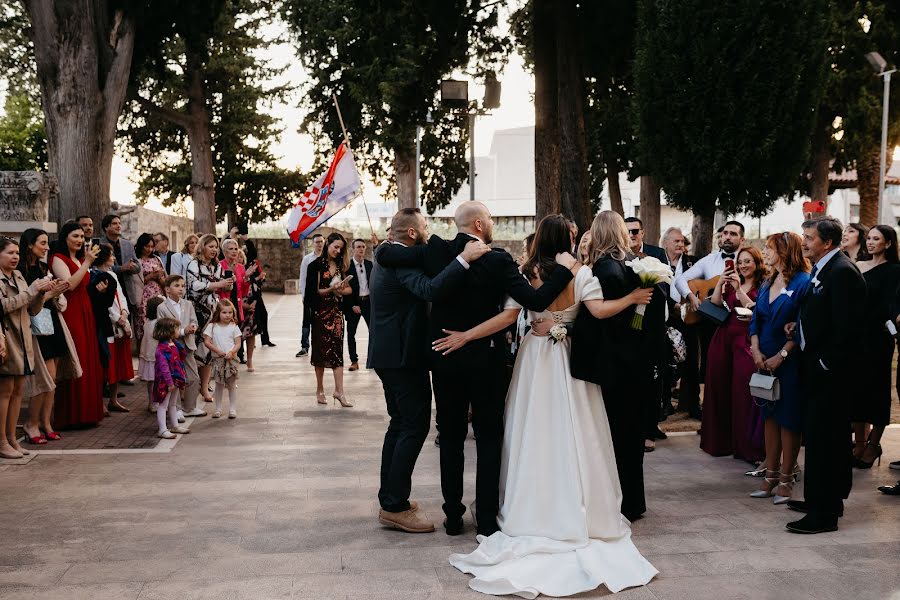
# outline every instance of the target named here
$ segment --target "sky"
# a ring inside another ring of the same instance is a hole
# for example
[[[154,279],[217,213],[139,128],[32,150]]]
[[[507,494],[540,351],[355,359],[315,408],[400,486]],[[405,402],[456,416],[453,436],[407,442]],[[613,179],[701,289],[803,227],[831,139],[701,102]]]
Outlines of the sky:
[[[513,53],[503,73],[497,77],[502,83],[501,106],[491,114],[477,119],[475,134],[475,151],[477,155],[485,155],[489,150],[494,131],[513,127],[530,126],[534,125],[534,112],[533,97],[534,85],[533,76],[526,71],[521,56]],[[279,157],[279,166],[289,169],[309,170],[314,162],[314,146],[310,136],[296,132],[306,113],[297,107],[301,98],[297,92],[294,97],[286,102],[275,104],[269,112],[280,119],[285,126],[285,130],[278,143],[273,146],[273,153]],[[120,152],[114,159],[112,170],[111,194],[112,200],[127,204],[134,204],[137,176]],[[301,86],[306,80],[306,75],[296,56],[294,49],[290,44],[271,45],[261,56],[276,66],[287,66],[287,70],[280,79],[272,83],[280,83],[284,80]],[[469,99],[483,99],[484,89],[480,82],[469,82]],[[364,195],[367,202],[374,202],[379,194],[378,186],[370,182],[364,184],[369,191]],[[159,201],[151,200],[145,205],[149,208],[169,212]],[[276,35],[280,32],[274,28],[265,35]],[[192,208],[188,201],[188,214],[192,216]],[[454,78],[465,79],[462,74],[455,74]]]

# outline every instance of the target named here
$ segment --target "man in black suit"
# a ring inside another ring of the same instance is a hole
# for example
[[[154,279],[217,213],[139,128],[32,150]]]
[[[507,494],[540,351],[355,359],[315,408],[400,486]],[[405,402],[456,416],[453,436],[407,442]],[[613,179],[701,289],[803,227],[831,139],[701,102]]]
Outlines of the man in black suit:
[[[786,524],[791,532],[812,534],[837,530],[839,517],[843,514],[843,500],[848,497],[852,484],[852,461],[850,425],[848,406],[853,397],[853,384],[858,366],[855,361],[861,353],[858,325],[862,320],[866,297],[866,283],[855,264],[839,250],[843,228],[837,219],[825,217],[803,223],[803,254],[813,264],[811,285],[802,299],[797,324],[787,324],[786,329],[795,339],[799,338],[803,359],[802,379],[806,404],[804,425],[805,455],[805,501],[788,501],[789,509],[807,513],[802,519]]]
[[[629,217],[624,219],[629,232],[632,253],[639,257],[651,256],[666,264],[667,261],[666,254],[664,250],[660,247],[644,243],[644,231],[641,219],[634,217]]]
[[[375,370],[383,385],[390,421],[384,440],[382,453],[379,520],[382,524],[412,533],[430,532],[435,528],[418,509],[418,505],[409,501],[412,472],[430,427],[431,397],[427,358],[430,341],[427,324],[427,301],[438,300],[464,281],[464,276],[469,264],[490,250],[484,243],[472,242],[432,280],[419,269],[376,266],[371,270],[371,318],[367,367]],[[403,247],[424,244],[426,237],[426,222],[419,209],[402,209],[392,219],[392,243]],[[383,244],[375,250],[376,258],[391,245]]]
[[[370,283],[373,263],[365,258],[366,248],[366,242],[360,238],[352,241],[352,250],[349,274],[355,276],[350,280],[351,294],[345,297],[345,314],[347,321],[347,342],[351,363],[349,371],[359,370],[356,335],[360,319],[364,319],[368,328],[370,321]]]
[[[679,306],[683,299],[676,285],[666,285],[668,292],[669,318],[666,324],[676,329],[683,335],[686,348],[686,361],[677,369],[669,369],[664,381],[664,391],[671,390],[677,382],[680,376],[683,382],[682,389],[694,389],[697,393],[688,393],[679,399],[679,411],[688,413],[693,418],[699,418],[699,383],[700,343],[696,325],[686,325],[683,320]],[[673,273],[673,280],[678,278],[698,261],[697,257],[686,254],[686,239],[681,229],[676,227],[670,227],[663,233],[661,244]]]
[[[464,443],[468,433],[468,410],[470,403],[478,457],[476,480],[476,521],[478,534],[489,536],[498,530],[496,519],[499,509],[499,484],[503,429],[503,416],[507,386],[503,331],[470,343],[446,356],[438,352],[431,351],[432,377],[437,408],[437,424],[440,431],[441,476],[446,518],[444,526],[449,536],[463,533],[463,502]],[[448,296],[433,303],[430,322],[431,340],[445,337],[444,330],[463,332],[500,314],[507,294],[526,309],[538,311],[546,309],[574,277],[568,269],[576,262],[568,254],[563,261],[571,261],[568,266],[558,266],[548,280],[536,291],[521,274],[514,260],[504,249],[494,249],[471,267],[465,275],[464,285],[452,291]],[[447,241],[433,235],[426,246],[408,250],[393,245],[375,258],[384,265],[425,265],[425,274],[434,275],[452,261],[473,238],[488,244],[492,243],[493,223],[486,205],[469,200],[456,209],[455,220],[459,232],[455,240]]]

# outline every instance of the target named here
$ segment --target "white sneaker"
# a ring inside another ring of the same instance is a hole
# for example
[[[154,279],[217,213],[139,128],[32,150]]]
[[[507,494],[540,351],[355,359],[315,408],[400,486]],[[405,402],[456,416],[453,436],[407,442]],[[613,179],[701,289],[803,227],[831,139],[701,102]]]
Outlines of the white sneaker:
[[[221,412],[217,410],[213,413],[212,418],[217,419],[221,417]]]
[[[183,411],[181,409],[176,412],[178,423],[184,423],[185,421],[185,416]]]
[[[191,430],[185,427],[178,426],[169,430],[173,433],[180,434],[189,434]]]
[[[163,430],[158,433],[158,437],[164,439],[173,439],[177,436],[168,430]]]
[[[237,414],[235,410],[231,410],[230,409],[228,418],[230,419],[234,419],[237,418]]]
[[[150,406],[149,411],[152,413],[156,413],[158,408],[158,404],[154,403],[153,402]]]
[[[184,413],[184,417],[200,417],[205,416],[208,414],[197,406],[196,408],[188,412]]]

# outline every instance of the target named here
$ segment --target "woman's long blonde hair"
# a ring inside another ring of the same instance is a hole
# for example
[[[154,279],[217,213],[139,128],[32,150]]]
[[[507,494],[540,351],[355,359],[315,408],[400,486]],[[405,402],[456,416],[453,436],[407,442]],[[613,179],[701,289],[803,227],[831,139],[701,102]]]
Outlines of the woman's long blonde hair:
[[[609,256],[616,260],[624,260],[630,256],[630,244],[628,231],[622,216],[613,211],[601,211],[595,217],[590,229],[591,239],[588,251],[588,256],[591,263],[595,263],[604,256]]]
[[[218,247],[219,245],[218,239],[215,235],[209,234],[205,234],[201,236],[195,249],[194,258],[201,264],[205,264],[204,261],[203,253],[206,246],[210,241],[215,241]],[[214,258],[212,262],[216,262]]]

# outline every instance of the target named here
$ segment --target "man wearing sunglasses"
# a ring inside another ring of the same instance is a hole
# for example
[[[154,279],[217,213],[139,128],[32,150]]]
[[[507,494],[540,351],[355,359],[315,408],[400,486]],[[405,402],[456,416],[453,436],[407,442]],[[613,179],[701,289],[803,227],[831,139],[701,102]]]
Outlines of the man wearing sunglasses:
[[[644,243],[644,231],[642,221],[636,217],[629,217],[624,219],[628,230],[631,244],[631,250],[636,256],[641,257],[650,256],[656,258],[664,263],[668,262],[665,251],[660,247]]]

